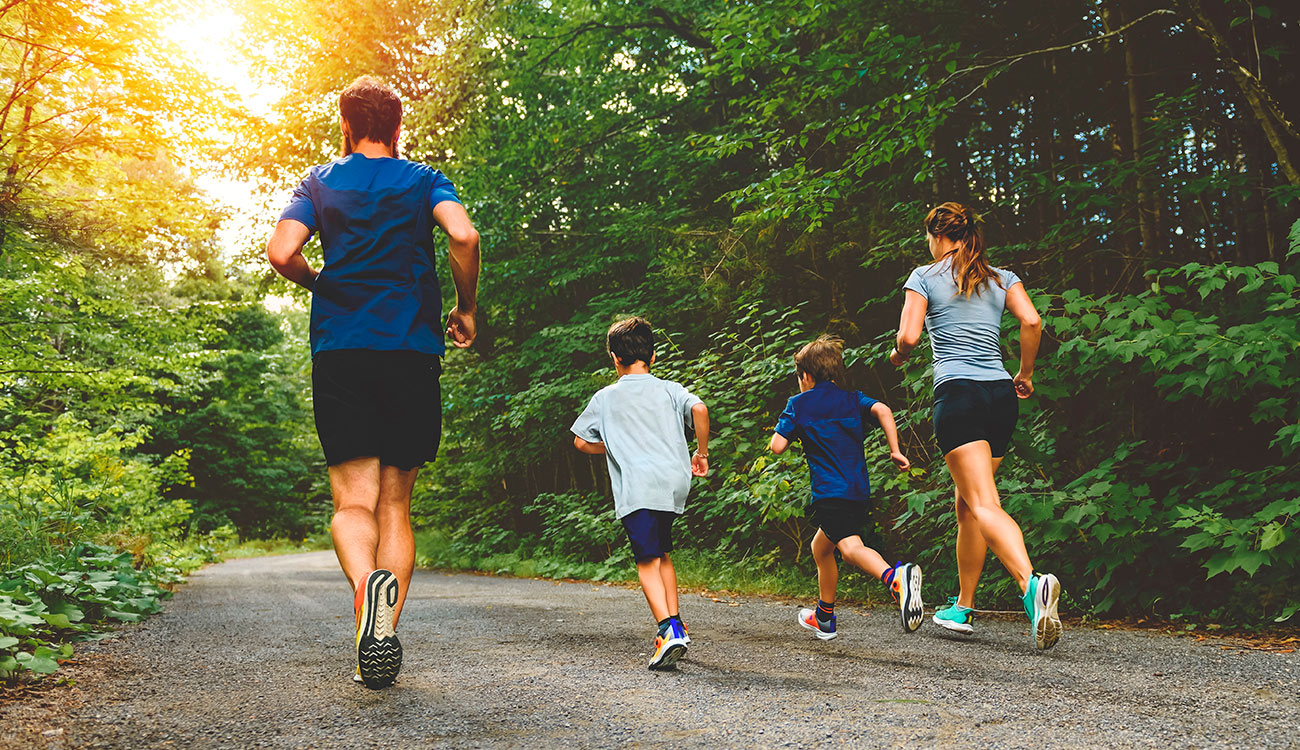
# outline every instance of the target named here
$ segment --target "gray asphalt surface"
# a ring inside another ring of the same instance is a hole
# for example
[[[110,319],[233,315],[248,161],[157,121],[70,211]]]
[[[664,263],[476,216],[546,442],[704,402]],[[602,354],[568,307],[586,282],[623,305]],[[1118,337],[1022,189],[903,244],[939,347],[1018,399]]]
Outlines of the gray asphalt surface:
[[[903,634],[893,610],[839,608],[839,639],[822,643],[796,625],[794,604],[756,597],[719,602],[684,594],[681,607],[694,643],[675,673],[646,670],[653,627],[640,591],[611,586],[418,572],[399,632],[406,650],[404,669],[395,687],[377,693],[351,683],[352,602],[331,552],[226,562],[195,574],[160,615],[80,651],[80,663],[66,669],[78,683],[41,700],[0,707],[1,747],[207,748],[632,747],[782,747],[827,743],[874,747],[1296,747],[1300,740],[1300,658],[1295,654],[1227,651],[1184,638],[1069,627],[1055,651],[1035,653],[1024,621],[979,621],[977,635],[961,640],[927,622],[917,634]]]

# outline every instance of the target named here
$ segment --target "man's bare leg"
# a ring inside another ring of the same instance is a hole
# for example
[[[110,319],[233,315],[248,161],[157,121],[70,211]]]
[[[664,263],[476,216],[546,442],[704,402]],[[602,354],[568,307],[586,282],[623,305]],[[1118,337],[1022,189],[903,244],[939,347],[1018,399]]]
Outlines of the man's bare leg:
[[[380,463],[378,457],[361,457],[328,467],[335,511],[331,523],[331,533],[337,558],[354,592],[364,577],[376,568],[376,553],[379,546],[380,531],[376,516],[376,508],[379,502],[381,483]]]
[[[395,608],[394,623],[399,619],[412,577],[415,560],[415,547],[410,518],[410,505],[412,489],[419,469],[403,470],[393,466],[381,465],[380,470],[379,494],[375,517],[377,521],[378,541],[376,556],[376,567],[386,569],[394,573],[398,580],[400,589],[399,600]]]

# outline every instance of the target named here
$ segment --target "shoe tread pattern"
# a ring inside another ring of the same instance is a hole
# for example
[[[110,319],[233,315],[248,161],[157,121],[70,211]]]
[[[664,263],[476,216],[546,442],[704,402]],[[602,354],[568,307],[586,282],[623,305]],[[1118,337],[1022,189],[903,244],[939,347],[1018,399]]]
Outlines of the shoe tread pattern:
[[[899,600],[902,627],[905,632],[914,632],[921,626],[924,615],[924,607],[921,595],[922,572],[919,566],[914,564],[907,564],[900,573],[905,576],[904,590]]]
[[[402,646],[393,629],[394,608],[398,599],[399,585],[395,576],[387,570],[377,570],[367,579],[364,610],[367,618],[358,643],[357,661],[363,683],[370,689],[380,689],[392,685],[399,673],[402,662]]]

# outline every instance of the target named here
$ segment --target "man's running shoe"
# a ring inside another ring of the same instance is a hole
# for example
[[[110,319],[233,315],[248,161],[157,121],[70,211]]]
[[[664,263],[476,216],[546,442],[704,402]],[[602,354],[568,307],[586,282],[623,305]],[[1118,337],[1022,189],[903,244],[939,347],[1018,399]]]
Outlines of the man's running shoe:
[[[658,633],[653,644],[654,651],[649,661],[649,668],[653,670],[667,670],[675,668],[677,662],[687,651],[684,629],[677,622],[672,622]]]
[[[1030,620],[1037,648],[1044,650],[1052,648],[1058,641],[1062,633],[1062,626],[1059,618],[1058,609],[1060,586],[1058,579],[1052,573],[1043,575],[1031,575],[1026,591],[1022,598],[1026,614]]]
[[[934,623],[946,629],[963,634],[973,634],[974,610],[957,604],[958,597],[952,595],[949,599],[949,606],[936,612],[932,619]]]
[[[359,665],[357,665],[356,670],[352,678],[354,682],[359,684],[363,684],[363,681],[361,677]]]
[[[678,622],[680,623],[682,631],[683,639],[685,644],[691,644],[691,639],[689,635],[688,629],[684,622],[678,618]]]
[[[813,631],[817,638],[823,640],[829,640],[837,637],[834,614],[826,621],[822,621],[817,618],[815,610],[804,608],[799,611],[798,618],[800,625],[805,628]]]
[[[895,567],[891,587],[892,592],[896,595],[900,609],[901,624],[905,632],[914,632],[920,627],[923,617],[923,603],[921,595],[922,572],[919,566],[909,563],[900,563]]]
[[[402,658],[402,648],[394,630],[394,616],[399,597],[399,585],[394,573],[380,568],[369,574],[358,591],[356,604],[357,622],[356,646],[358,671],[367,688],[376,689],[388,687],[395,681],[401,666]]]

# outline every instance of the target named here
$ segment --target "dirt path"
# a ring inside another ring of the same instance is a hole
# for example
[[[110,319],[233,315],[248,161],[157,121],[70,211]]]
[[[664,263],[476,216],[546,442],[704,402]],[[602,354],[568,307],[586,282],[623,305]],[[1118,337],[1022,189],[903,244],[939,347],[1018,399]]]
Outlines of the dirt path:
[[[1300,717],[1300,658],[1295,654],[1225,651],[1174,637],[1072,628],[1053,652],[1036,654],[1022,622],[980,622],[975,637],[959,641],[927,622],[916,635],[903,634],[892,611],[840,609],[840,639],[822,643],[797,627],[793,605],[756,598],[739,598],[731,605],[688,595],[682,605],[694,642],[677,672],[656,673],[646,670],[651,627],[640,592],[617,587],[418,572],[401,630],[407,657],[396,687],[375,693],[350,682],[350,601],[331,552],[227,562],[196,574],[158,616],[112,639],[80,648],[81,662],[66,669],[77,685],[0,709],[0,747],[195,748],[613,746],[800,747],[823,742],[860,746],[1063,747],[1296,747]]]

